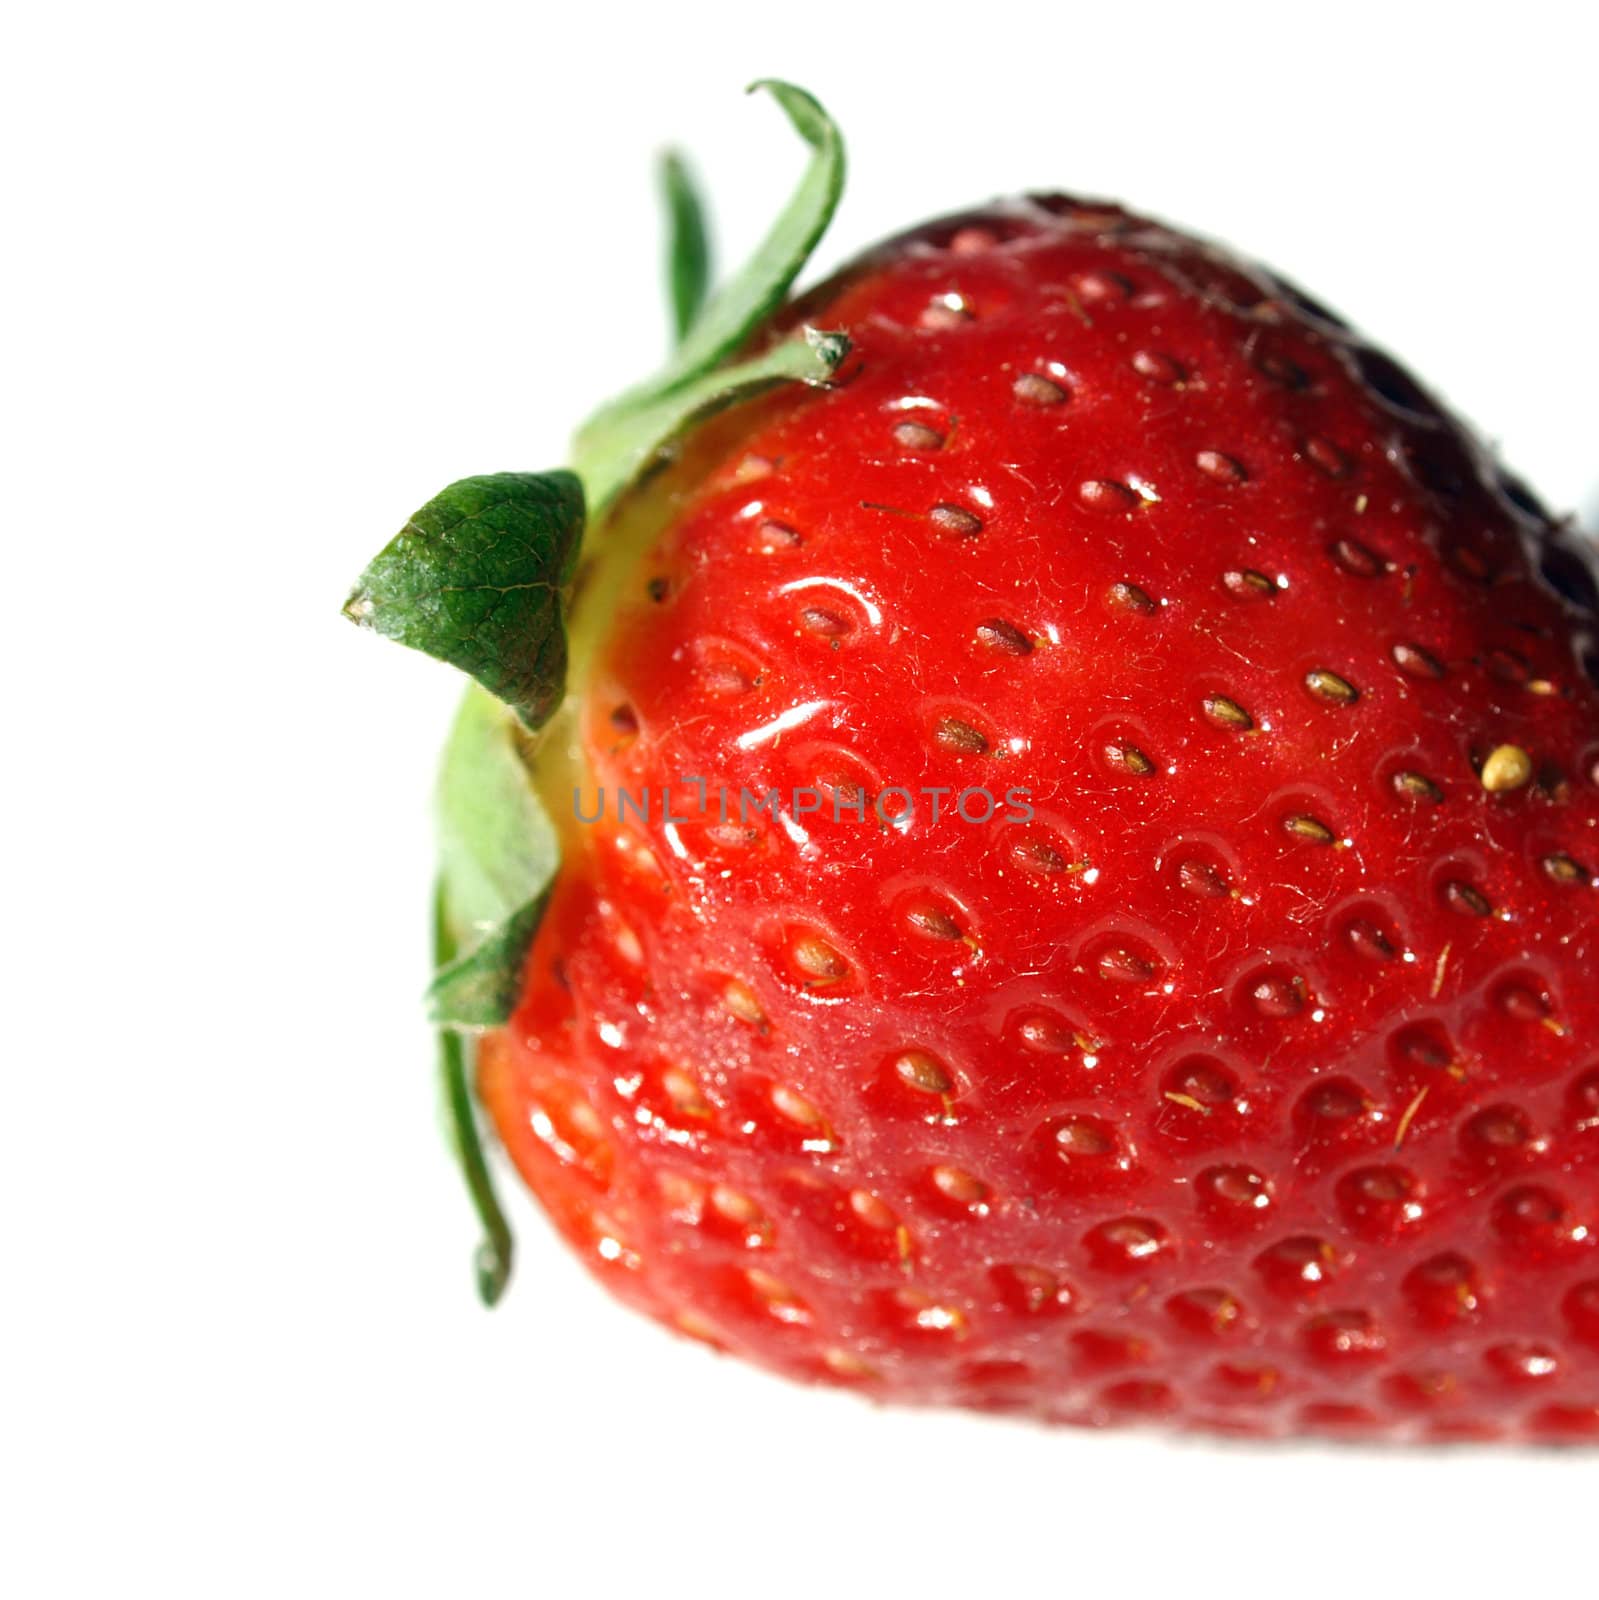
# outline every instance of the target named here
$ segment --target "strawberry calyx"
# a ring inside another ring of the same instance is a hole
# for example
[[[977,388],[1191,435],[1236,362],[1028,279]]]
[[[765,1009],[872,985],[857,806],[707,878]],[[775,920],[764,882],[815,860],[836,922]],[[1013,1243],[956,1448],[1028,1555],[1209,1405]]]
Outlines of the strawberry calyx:
[[[611,538],[613,508],[699,418],[782,383],[826,384],[850,350],[845,335],[807,328],[740,359],[752,335],[782,303],[836,210],[844,179],[843,142],[829,115],[807,92],[777,80],[760,80],[812,150],[798,187],[745,268],[708,299],[710,256],[703,208],[683,161],[669,155],[661,172],[669,227],[668,289],[678,344],[660,372],[599,409],[576,433],[569,470],[506,472],[457,480],[415,513],[361,575],[343,608],[350,621],[457,667],[473,678],[445,746],[437,799],[440,854],[434,917],[435,975],[427,994],[430,1016],[439,1027],[439,1072],[447,1128],[483,1230],[477,1263],[479,1293],[493,1305],[510,1277],[513,1243],[483,1152],[471,1090],[474,1035],[510,1018],[524,963],[559,864],[559,836],[538,796],[539,745],[586,675],[587,657],[605,630],[607,599],[640,553],[634,540]]]
[[[845,170],[842,137],[819,103],[805,91],[777,80],[759,80],[749,88],[768,90],[812,149],[811,159],[796,191],[745,267],[699,309],[666,364],[652,377],[601,408],[579,431],[574,445],[579,461],[605,453],[594,441],[615,436],[627,415],[652,410],[663,399],[693,386],[741,349],[750,335],[782,304],[790,287],[829,224],[842,192]],[[676,233],[673,252],[692,245],[687,230]],[[687,183],[686,172],[679,168],[679,182]],[[671,270],[675,300],[676,267]]]

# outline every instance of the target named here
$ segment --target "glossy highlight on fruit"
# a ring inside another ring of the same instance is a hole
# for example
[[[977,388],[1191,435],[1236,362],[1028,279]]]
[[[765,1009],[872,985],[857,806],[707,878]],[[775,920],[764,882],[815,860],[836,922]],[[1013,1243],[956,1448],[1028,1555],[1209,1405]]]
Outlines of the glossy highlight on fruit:
[[[1146,1421],[1250,1435],[1599,1440],[1599,918],[1599,703],[1591,558],[1411,377],[1311,300],[1265,271],[1117,206],[1050,195],[1001,202],[891,239],[773,318],[751,349],[811,326],[840,331],[850,349],[825,387],[782,386],[702,421],[588,533],[591,550],[637,550],[581,657],[541,789],[562,838],[563,860],[508,1023],[478,1041],[478,1092],[502,1146],[564,1235],[619,1297],[680,1331],[784,1374],[889,1401],[969,1406],[1082,1425]],[[571,789],[656,800],[579,822]]]

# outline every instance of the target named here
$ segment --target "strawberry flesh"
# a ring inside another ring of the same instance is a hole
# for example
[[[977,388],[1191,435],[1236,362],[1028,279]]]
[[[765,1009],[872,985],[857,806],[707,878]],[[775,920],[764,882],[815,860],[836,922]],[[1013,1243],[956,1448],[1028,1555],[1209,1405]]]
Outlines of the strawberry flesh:
[[[625,511],[660,527],[581,692],[583,758],[605,797],[603,821],[569,827],[569,853],[511,1025],[483,1041],[479,1087],[506,1149],[558,1225],[619,1296],[683,1331],[793,1377],[842,1383],[879,1398],[1000,1409],[1073,1424],[1150,1420],[1234,1432],[1563,1440],[1599,1437],[1599,1002],[1592,869],[1599,866],[1593,575],[1576,548],[1409,376],[1292,288],[1203,244],[1115,208],[1045,197],[936,223],[881,247],[783,316],[848,332],[854,352],[829,391],[785,390],[711,421]],[[778,790],[778,815],[739,803]]]

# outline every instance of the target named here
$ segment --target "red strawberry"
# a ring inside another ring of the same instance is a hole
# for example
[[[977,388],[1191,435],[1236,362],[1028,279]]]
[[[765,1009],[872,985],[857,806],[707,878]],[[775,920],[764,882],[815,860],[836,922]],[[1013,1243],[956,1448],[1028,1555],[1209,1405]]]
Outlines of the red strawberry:
[[[852,347],[826,389],[786,386],[697,426],[660,473],[591,526],[592,575],[577,575],[573,695],[538,761],[565,855],[510,1021],[478,1042],[478,1089],[505,1149],[566,1236],[622,1298],[687,1332],[794,1377],[841,1382],[883,1399],[996,1408],[1072,1423],[1156,1419],[1229,1431],[1560,1440],[1599,1437],[1599,924],[1595,582],[1587,558],[1407,374],[1281,280],[1121,208],[1047,196],[936,222],[878,248],[770,323],[762,350],[802,323],[843,331]]]

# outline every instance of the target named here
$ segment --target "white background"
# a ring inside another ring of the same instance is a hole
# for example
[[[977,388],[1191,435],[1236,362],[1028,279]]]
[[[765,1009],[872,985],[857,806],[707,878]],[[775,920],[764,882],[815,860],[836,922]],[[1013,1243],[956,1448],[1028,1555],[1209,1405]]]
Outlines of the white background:
[[[797,169],[800,152],[772,105],[739,95],[752,76],[789,75],[823,96],[851,138],[853,182],[822,263],[924,214],[1025,184],[1108,193],[1228,240],[1307,283],[1450,394],[1560,508],[1599,505],[1593,23],[1575,6],[1038,5],[299,5],[36,5],[0,39],[4,206],[4,517],[9,1041],[0,1120],[1,1586],[9,1595],[988,1595],[1576,1593],[1593,1583],[1593,1457],[1240,1448],[1138,1435],[1057,1434],[954,1416],[885,1413],[739,1370],[611,1308],[519,1203],[520,1273],[506,1305],[485,1314],[469,1289],[470,1216],[438,1137],[422,1015],[430,766],[456,687],[444,669],[355,633],[337,617],[349,579],[416,505],[460,474],[557,463],[569,424],[662,350],[650,155],[668,138],[690,145],[715,191],[728,255],[756,238]]]

